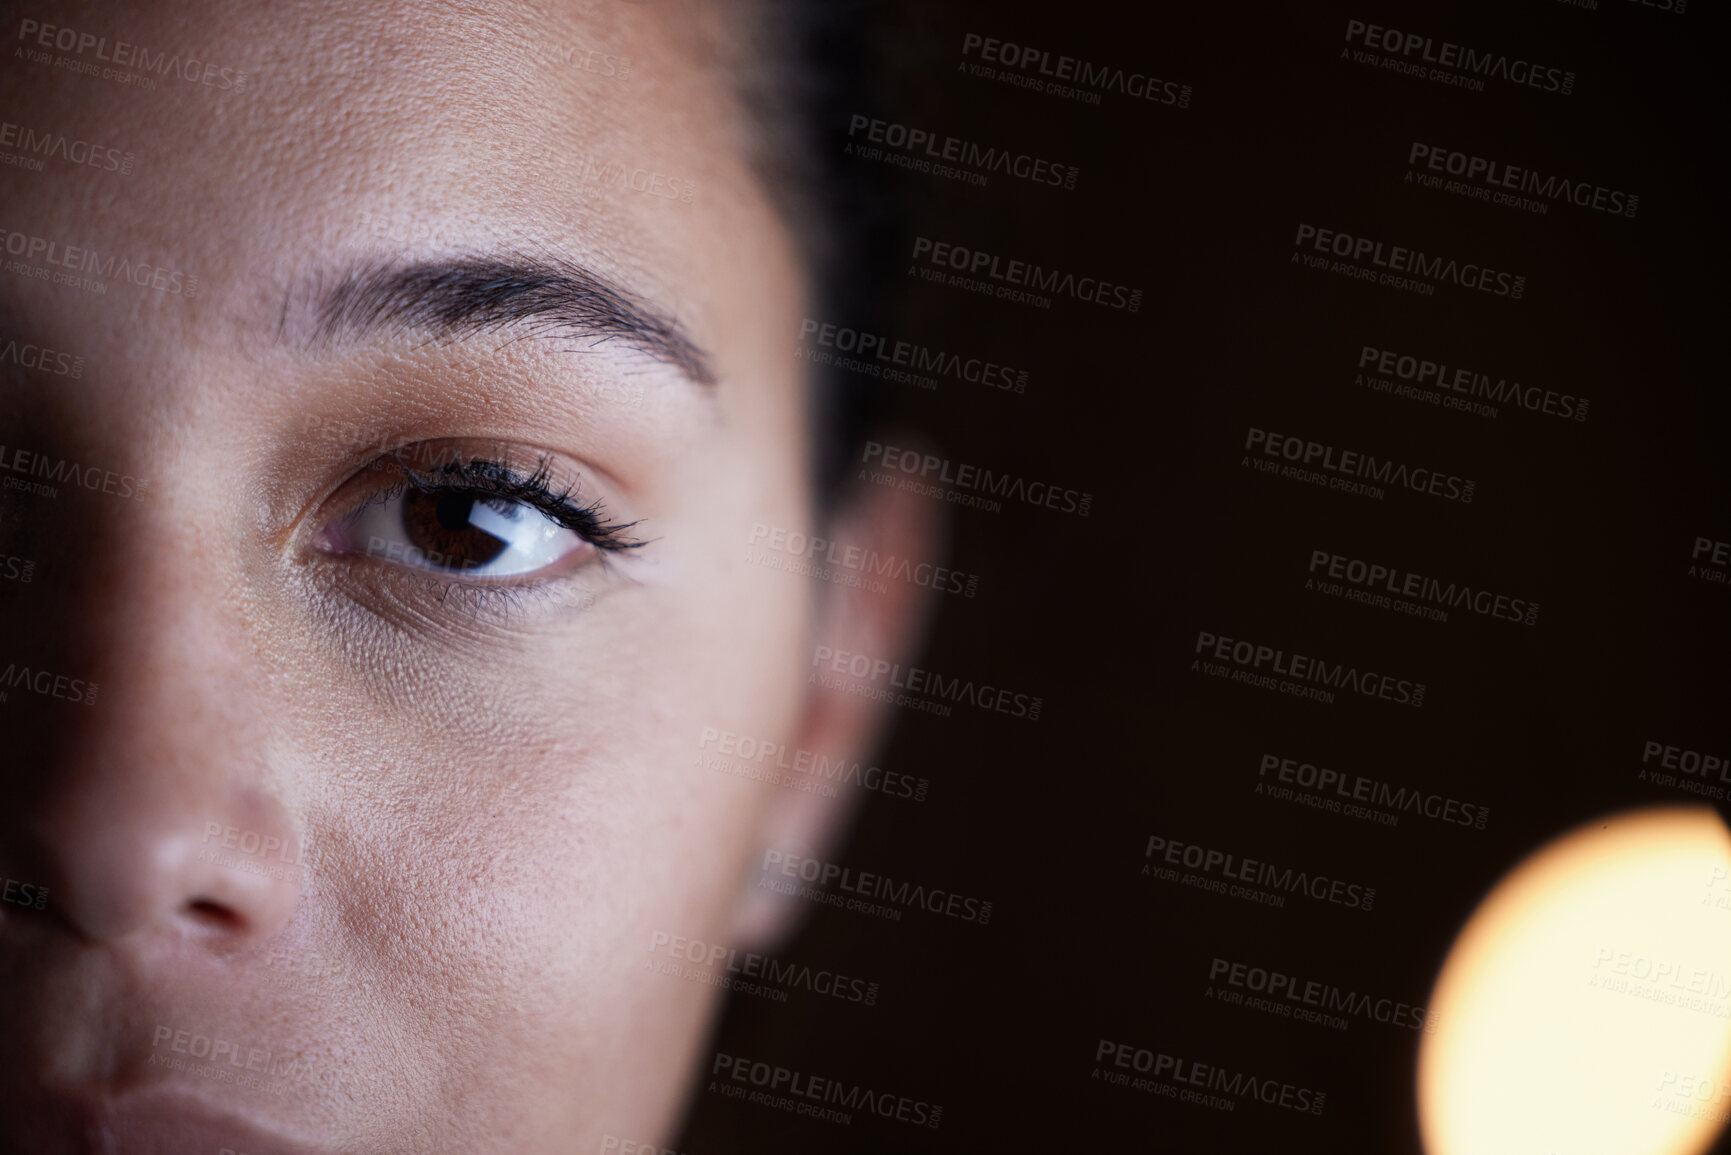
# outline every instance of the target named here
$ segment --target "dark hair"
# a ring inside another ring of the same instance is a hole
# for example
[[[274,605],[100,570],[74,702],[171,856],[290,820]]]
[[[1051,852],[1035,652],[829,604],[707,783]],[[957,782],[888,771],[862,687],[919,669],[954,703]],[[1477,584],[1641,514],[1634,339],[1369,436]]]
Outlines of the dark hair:
[[[873,104],[871,6],[863,0],[761,0],[751,6],[755,24],[744,59],[736,69],[741,96],[756,129],[754,167],[806,255],[809,306],[817,319],[873,331],[888,317],[889,264],[882,255],[892,250],[900,207],[878,166],[848,164],[841,145],[849,115]],[[874,379],[813,363],[806,370],[813,390],[812,473],[824,506],[833,504],[858,446],[889,411],[884,386]]]

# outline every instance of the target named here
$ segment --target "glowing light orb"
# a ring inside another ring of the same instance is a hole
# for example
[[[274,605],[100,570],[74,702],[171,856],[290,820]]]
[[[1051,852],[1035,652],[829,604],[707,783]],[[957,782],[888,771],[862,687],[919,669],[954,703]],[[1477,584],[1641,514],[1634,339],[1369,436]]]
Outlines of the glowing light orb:
[[[1568,833],[1536,851],[1499,883],[1467,922],[1441,971],[1427,1013],[1418,1067],[1420,1122],[1427,1155],[1700,1155],[1731,1113],[1731,832],[1710,808],[1663,807],[1613,816]]]

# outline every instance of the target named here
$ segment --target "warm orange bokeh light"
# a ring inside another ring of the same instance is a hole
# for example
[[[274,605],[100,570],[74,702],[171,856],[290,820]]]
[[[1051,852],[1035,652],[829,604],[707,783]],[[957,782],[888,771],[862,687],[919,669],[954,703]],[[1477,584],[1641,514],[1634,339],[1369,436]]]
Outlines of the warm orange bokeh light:
[[[1452,948],[1434,990],[1418,1068],[1419,1119],[1428,1155],[1698,1155],[1714,1140],[1731,1103],[1731,833],[1711,808],[1666,807],[1624,814],[1572,831],[1535,852],[1498,884],[1473,915]]]

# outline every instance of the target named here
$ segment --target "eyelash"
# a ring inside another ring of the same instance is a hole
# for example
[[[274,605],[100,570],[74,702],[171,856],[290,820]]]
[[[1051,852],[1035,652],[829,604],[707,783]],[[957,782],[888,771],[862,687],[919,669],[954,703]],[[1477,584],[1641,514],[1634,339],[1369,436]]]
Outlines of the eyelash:
[[[430,495],[481,495],[523,503],[570,531],[605,554],[617,554],[643,547],[647,542],[626,533],[638,522],[608,522],[600,502],[579,503],[575,485],[553,488],[550,460],[542,457],[531,474],[521,474],[504,458],[470,457],[467,461],[453,460],[429,475],[418,471],[407,462],[401,449],[389,455],[400,473],[399,480],[373,494],[347,517],[353,521],[367,506],[387,502],[407,492],[409,488]]]

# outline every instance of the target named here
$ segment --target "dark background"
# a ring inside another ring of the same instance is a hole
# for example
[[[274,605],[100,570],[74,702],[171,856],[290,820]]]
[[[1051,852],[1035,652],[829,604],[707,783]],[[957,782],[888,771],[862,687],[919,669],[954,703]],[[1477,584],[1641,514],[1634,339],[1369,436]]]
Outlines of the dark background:
[[[1209,959],[1220,955],[1423,1005],[1455,934],[1490,886],[1540,843],[1594,816],[1639,805],[1702,799],[1635,780],[1644,739],[1727,751],[1725,630],[1731,591],[1685,577],[1695,535],[1731,538],[1724,486],[1726,112],[1722,25],[1706,2],[1680,16],[1629,1],[1317,6],[1039,4],[996,1],[866,7],[864,113],[1081,167],[1074,192],[993,175],[985,188],[856,160],[861,188],[883,181],[901,210],[876,306],[889,333],[1030,370],[1025,396],[944,380],[935,392],[873,382],[891,427],[918,429],[949,457],[1093,492],[1088,518],[1011,504],[998,514],[954,507],[951,564],[983,577],[977,599],[943,597],[923,665],[1043,695],[1039,722],[959,708],[949,719],[901,710],[879,765],[932,780],[923,804],[869,795],[851,842],[832,859],[995,901],[989,926],[915,912],[895,923],[818,906],[785,957],[883,983],[874,1008],[794,992],[786,1005],[734,997],[711,1047],[944,1105],[936,1131],[862,1115],[846,1128],[695,1091],[680,1152],[1071,1151],[1095,1150],[1417,1152],[1416,1032],[1355,1019],[1344,1033],[1202,1000]],[[1321,706],[1191,673],[1199,629],[1403,674],[1430,687],[1420,711],[1359,699]],[[1539,601],[1534,629],[1457,612],[1441,625],[1305,593],[1309,550],[1323,548]],[[1292,898],[1278,911],[1138,876],[1153,832],[1377,886],[1372,914]],[[1250,424],[1476,478],[1470,506],[1396,490],[1377,502],[1260,475],[1238,464]],[[1393,829],[1253,795],[1258,759],[1267,750],[1492,807],[1484,833],[1407,816]],[[1329,1092],[1321,1118],[1247,1103],[1226,1114],[1091,1081],[1098,1039],[1111,1038]],[[1354,387],[1362,344],[1431,356],[1592,400],[1582,424],[1507,407],[1491,421]],[[1520,303],[1443,285],[1426,298],[1290,264],[1299,220],[1526,274]],[[1138,314],[1057,298],[1049,312],[906,278],[905,264],[919,234],[1144,288]],[[1477,93],[1376,70],[1339,58],[1349,16],[1567,68],[1578,77],[1569,97],[1491,80]],[[1541,217],[1403,183],[1413,139],[1640,194],[1635,220],[1558,203]],[[1185,110],[1110,93],[1090,106],[958,73],[968,31],[1192,84]],[[847,144],[845,118],[828,123],[829,149]]]

